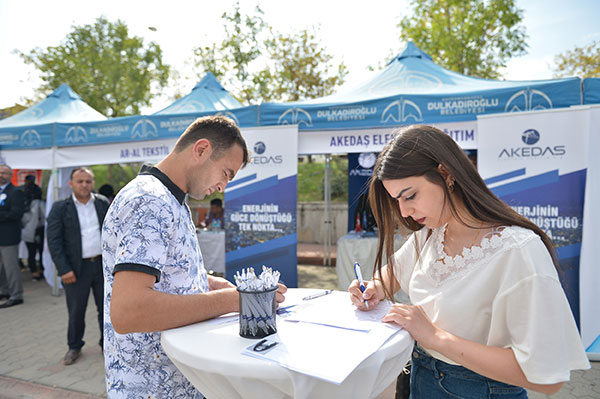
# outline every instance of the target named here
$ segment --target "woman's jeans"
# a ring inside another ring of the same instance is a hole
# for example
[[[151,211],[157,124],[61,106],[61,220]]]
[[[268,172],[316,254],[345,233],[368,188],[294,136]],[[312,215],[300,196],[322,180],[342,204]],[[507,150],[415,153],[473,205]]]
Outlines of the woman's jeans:
[[[511,399],[515,398],[522,399],[527,398],[527,393],[525,389],[493,380],[471,371],[461,366],[452,365],[436,359],[429,355],[417,344],[413,350],[412,359],[412,366],[410,380],[411,392],[409,396],[413,399],[429,399],[446,398],[469,399]]]

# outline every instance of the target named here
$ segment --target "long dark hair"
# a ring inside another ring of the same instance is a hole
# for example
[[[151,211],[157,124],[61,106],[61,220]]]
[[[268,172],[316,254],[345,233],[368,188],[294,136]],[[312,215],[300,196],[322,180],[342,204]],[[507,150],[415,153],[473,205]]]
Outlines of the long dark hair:
[[[411,231],[417,231],[424,227],[409,217],[402,217],[397,200],[391,197],[383,185],[384,180],[400,179],[417,176],[421,176],[442,188],[445,196],[444,203],[449,205],[452,214],[463,224],[474,228],[461,219],[446,183],[445,177],[440,169],[440,165],[454,181],[454,191],[462,201],[467,211],[476,219],[493,226],[520,226],[534,231],[541,239],[548,250],[557,269],[557,262],[552,241],[537,225],[519,214],[493,194],[488,188],[469,159],[452,138],[437,128],[425,125],[416,125],[397,129],[396,135],[386,146],[378,157],[370,182],[369,199],[380,234],[375,265],[377,272],[381,277],[383,262],[383,255],[385,251],[389,277],[395,277],[392,265],[395,228],[402,227]],[[393,295],[392,287],[384,286],[385,293],[390,299]]]

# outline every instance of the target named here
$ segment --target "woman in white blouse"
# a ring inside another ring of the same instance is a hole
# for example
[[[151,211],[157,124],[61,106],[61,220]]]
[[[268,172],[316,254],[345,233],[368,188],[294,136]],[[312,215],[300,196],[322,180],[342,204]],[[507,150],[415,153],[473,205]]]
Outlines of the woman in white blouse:
[[[422,125],[403,128],[379,155],[370,184],[370,201],[380,234],[375,276],[362,294],[356,280],[349,287],[353,303],[361,310],[367,310],[365,299],[371,307],[402,288],[408,294],[413,305],[395,304],[383,320],[395,323],[406,329],[417,342],[412,359],[411,398],[526,398],[527,394],[523,387],[548,394],[558,391],[573,369],[590,368],[571,311],[558,278],[552,242],[539,227],[507,206],[489,190],[467,157],[450,137],[436,128]],[[382,254],[393,254],[394,232],[401,225],[414,232],[400,250],[386,260]]]

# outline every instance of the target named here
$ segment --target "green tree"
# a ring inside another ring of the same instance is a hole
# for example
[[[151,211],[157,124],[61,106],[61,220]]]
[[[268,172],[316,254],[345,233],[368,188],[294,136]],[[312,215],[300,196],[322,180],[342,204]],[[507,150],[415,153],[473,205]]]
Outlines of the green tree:
[[[347,69],[343,62],[336,67],[331,62],[333,56],[327,53],[325,49],[321,47],[316,37],[317,33],[314,28],[310,31],[306,29],[294,34],[273,33],[271,37],[265,42],[270,60],[270,65],[254,76],[254,81],[258,87],[258,93],[263,101],[294,101],[319,97],[331,94],[337,85],[342,84],[347,73]],[[335,71],[334,75],[329,73]]]
[[[600,40],[597,40],[586,46],[576,47],[572,50],[560,54],[555,57],[555,77],[577,76],[584,77],[600,77]]]
[[[166,85],[170,71],[170,67],[162,62],[162,51],[158,43],[152,42],[146,45],[141,37],[130,36],[127,25],[121,21],[111,22],[101,16],[92,25],[74,26],[60,45],[44,49],[36,48],[27,53],[19,52],[24,61],[35,66],[41,73],[41,77],[44,83],[36,90],[42,94],[57,88],[61,83],[67,83],[91,106],[100,112],[111,117],[138,114],[142,106],[149,106],[152,98],[158,94],[158,90]]]
[[[346,66],[342,63],[336,66],[331,63],[332,57],[320,45],[317,39],[317,31],[306,29],[294,34],[285,34],[273,31],[265,21],[263,11],[257,6],[252,15],[243,15],[238,2],[231,13],[224,13],[222,17],[225,31],[225,39],[219,44],[212,44],[194,48],[194,64],[200,77],[210,71],[227,86],[238,99],[246,104],[256,103],[262,101],[291,101],[317,97],[330,94],[336,86],[342,84],[347,73]]]
[[[523,17],[523,11],[517,8],[514,0],[411,0],[413,15],[403,17],[398,26],[401,30],[400,37],[403,41],[412,41],[432,57],[435,62],[449,69],[464,74],[484,78],[495,79],[500,77],[499,69],[506,66],[506,62],[512,57],[525,54],[526,44],[525,27],[521,24]]]
[[[259,39],[262,33],[268,27],[263,18],[263,13],[259,6],[256,6],[254,15],[243,15],[238,1],[231,13],[222,13],[226,38],[218,45],[214,43],[203,47],[197,47],[193,50],[195,57],[194,66],[199,69],[198,75],[203,75],[209,71],[213,73],[217,79],[226,80],[228,85],[241,102],[249,104],[256,100],[256,86],[252,79],[249,69],[251,63],[261,56],[264,48]]]

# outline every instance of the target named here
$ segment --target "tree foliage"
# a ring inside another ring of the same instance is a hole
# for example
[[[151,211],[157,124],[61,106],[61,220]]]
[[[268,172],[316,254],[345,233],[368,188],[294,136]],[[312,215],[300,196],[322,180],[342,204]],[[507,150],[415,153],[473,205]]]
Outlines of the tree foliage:
[[[157,93],[153,93],[153,84],[157,89],[166,86],[170,71],[170,67],[162,62],[162,50],[158,44],[151,42],[146,45],[141,37],[130,36],[127,25],[121,21],[111,22],[101,16],[92,25],[74,26],[60,45],[44,49],[36,48],[27,53],[19,52],[26,63],[33,64],[41,73],[41,77],[44,83],[37,89],[41,94],[52,90],[65,82],[91,106],[100,112],[111,117],[138,114],[142,106],[149,106],[151,100]]]
[[[555,77],[577,76],[584,77],[600,77],[600,40],[597,40],[586,46],[576,47],[572,50],[560,54],[555,57]]]
[[[225,37],[221,44],[213,43],[207,46],[194,48],[195,62],[196,67],[200,69],[199,75],[203,75],[210,70],[219,80],[225,80],[227,85],[240,101],[250,104],[256,97],[257,89],[249,70],[251,63],[259,58],[264,48],[259,38],[268,26],[263,19],[263,12],[257,5],[253,15],[243,15],[240,9],[240,4],[236,3],[231,13],[224,12],[221,17],[224,23]]]
[[[215,43],[194,48],[195,64],[199,77],[210,71],[241,101],[248,104],[264,101],[291,101],[317,97],[330,94],[336,86],[342,84],[347,73],[346,66],[342,63],[336,66],[331,63],[333,57],[322,48],[317,39],[317,31],[305,29],[297,33],[287,34],[276,32],[265,22],[262,10],[257,6],[252,15],[243,15],[237,2],[233,10],[222,15],[225,33],[225,39],[219,44]]]
[[[336,67],[330,63],[333,57],[320,47],[315,30],[310,31],[306,29],[294,34],[274,33],[266,42],[267,52],[271,61],[271,66],[264,69],[255,77],[255,83],[258,83],[258,91],[261,98],[266,101],[293,101],[324,96],[332,93],[334,88],[342,83],[347,73],[347,67],[342,63]],[[334,75],[329,75],[330,71],[335,71]]]
[[[495,79],[500,77],[499,69],[506,66],[506,62],[512,57],[525,54],[526,44],[525,27],[521,24],[524,12],[516,7],[515,0],[410,0],[415,14],[402,18],[398,26],[401,30],[400,37],[403,41],[412,41],[432,57],[435,62],[449,69],[464,74],[484,78]]]

